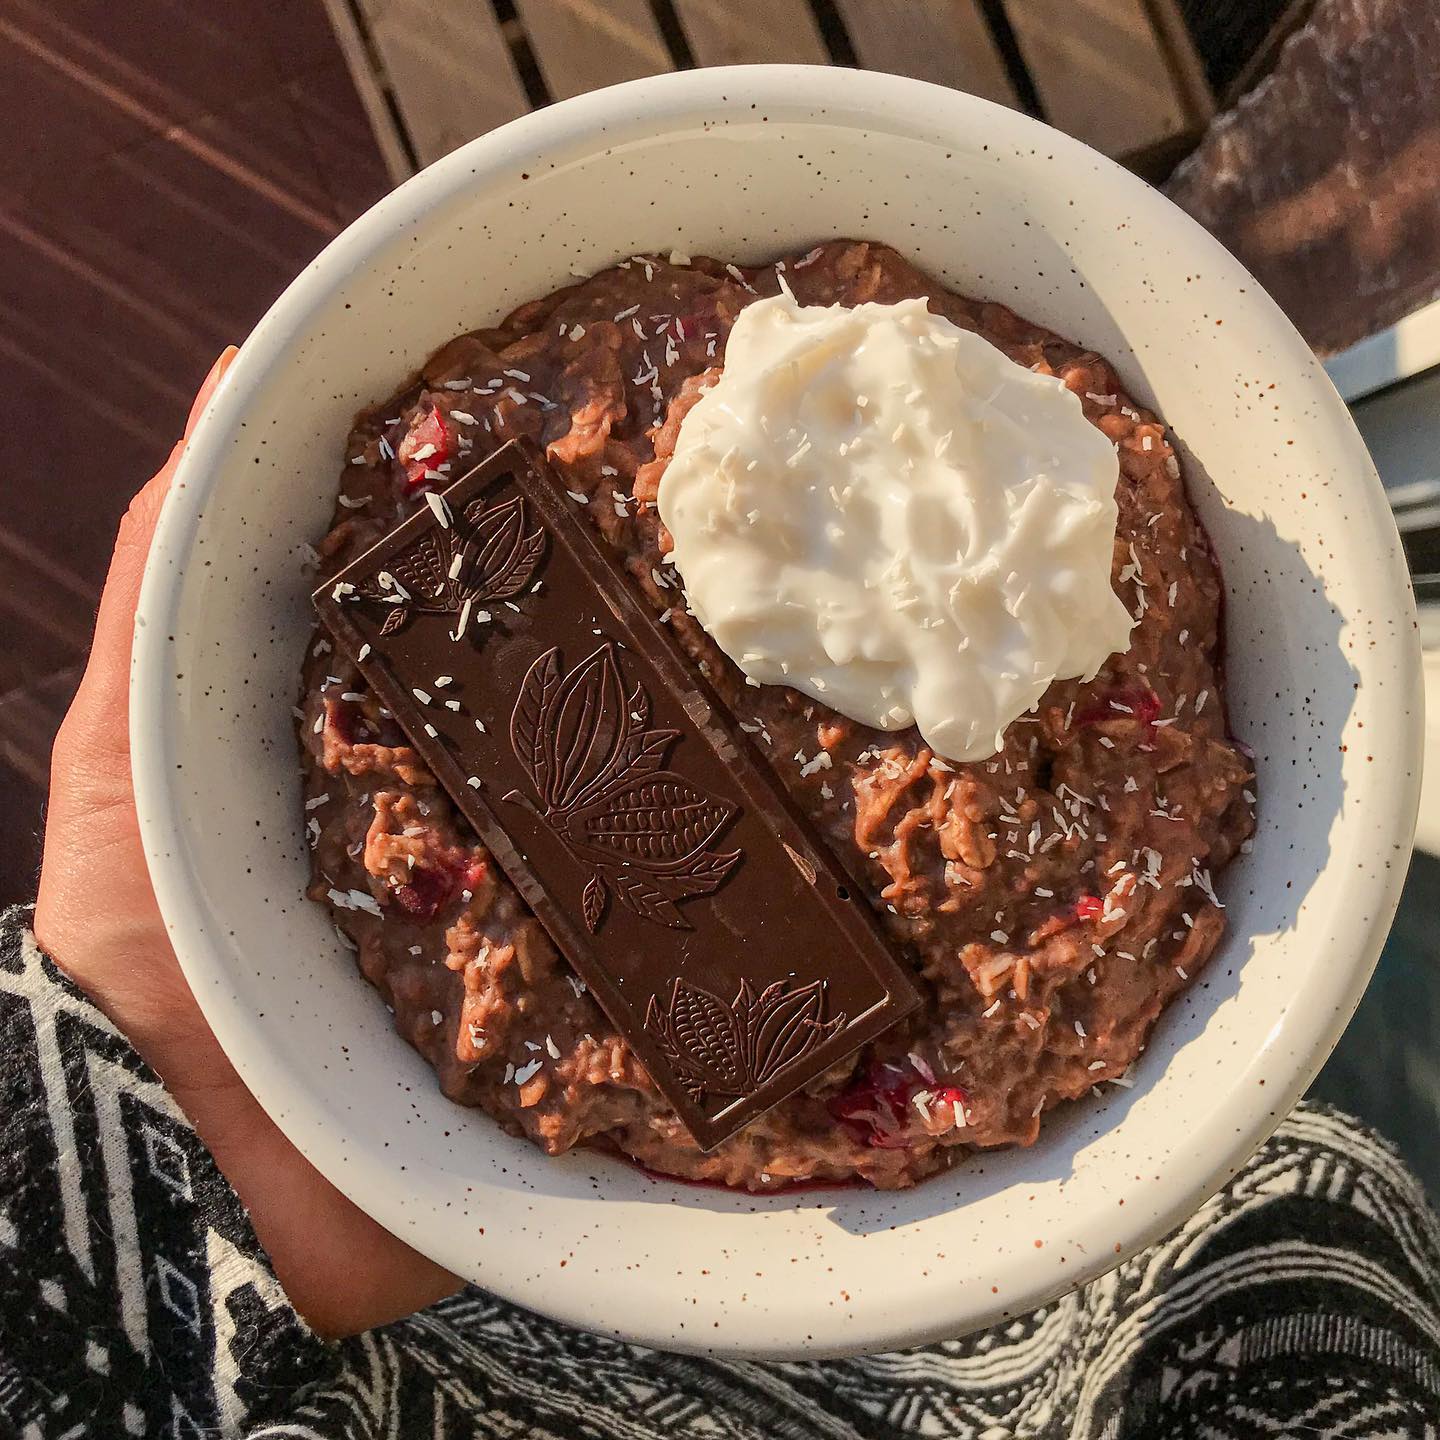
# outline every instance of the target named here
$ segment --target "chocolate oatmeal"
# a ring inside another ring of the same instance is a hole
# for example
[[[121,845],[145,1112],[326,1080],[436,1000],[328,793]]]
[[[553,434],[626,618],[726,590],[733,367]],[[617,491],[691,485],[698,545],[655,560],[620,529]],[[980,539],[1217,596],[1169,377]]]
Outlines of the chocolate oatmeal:
[[[703,1154],[355,669],[320,638],[306,658],[301,720],[315,899],[328,905],[401,1032],[435,1067],[443,1091],[555,1154],[582,1143],[617,1151],[658,1172],[760,1190],[800,1182],[865,1181],[884,1188],[910,1185],[977,1147],[1032,1143],[1047,1108],[1126,1075],[1161,1010],[1207,963],[1224,926],[1212,879],[1254,829],[1250,768],[1226,730],[1219,656],[1220,578],[1161,422],[1127,398],[1109,364],[998,306],[949,294],[887,247],[837,241],[767,268],[637,258],[520,308],[497,328],[462,336],[435,353],[415,383],[356,421],[333,525],[319,545],[322,576],[333,574],[504,440],[525,436],[541,445],[580,512],[621,556],[638,592],[718,692],[880,916],[925,996],[922,1008],[711,1152]],[[927,298],[930,308],[1071,389],[1120,456],[1112,584],[1137,621],[1128,651],[1112,657],[1092,682],[1056,681],[1036,709],[1009,726],[996,756],[966,765],[940,759],[911,731],[876,732],[784,687],[751,687],[688,613],[654,503],[684,415],[721,371],[729,327],[752,299],[777,293],[781,273],[802,305]]]

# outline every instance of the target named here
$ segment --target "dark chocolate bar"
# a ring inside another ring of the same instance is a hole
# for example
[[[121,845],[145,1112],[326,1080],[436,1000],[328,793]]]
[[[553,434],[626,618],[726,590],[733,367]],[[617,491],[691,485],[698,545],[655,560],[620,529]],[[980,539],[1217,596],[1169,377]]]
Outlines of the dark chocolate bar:
[[[709,1149],[900,1019],[920,1000],[866,902],[714,695],[644,605],[534,447],[510,443],[446,490],[314,594],[320,615],[651,1074],[702,1148]]]

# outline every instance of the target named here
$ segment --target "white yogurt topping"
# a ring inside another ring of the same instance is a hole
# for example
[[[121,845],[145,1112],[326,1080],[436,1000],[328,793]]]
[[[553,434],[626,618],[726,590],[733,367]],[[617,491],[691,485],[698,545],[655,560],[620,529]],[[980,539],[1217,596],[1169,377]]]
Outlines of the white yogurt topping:
[[[1056,379],[1032,373],[983,339],[929,312],[924,301],[802,308],[787,294],[748,305],[729,334],[723,375],[686,416],[657,498],[692,611],[729,657],[756,683],[785,683],[868,725],[889,730],[916,724],[928,744],[943,756],[972,761],[995,753],[1005,727],[1036,704],[1053,679],[1093,675],[1110,654],[1127,648],[1132,619],[1110,584],[1118,464],[1112,443],[1083,417],[1080,401]]]

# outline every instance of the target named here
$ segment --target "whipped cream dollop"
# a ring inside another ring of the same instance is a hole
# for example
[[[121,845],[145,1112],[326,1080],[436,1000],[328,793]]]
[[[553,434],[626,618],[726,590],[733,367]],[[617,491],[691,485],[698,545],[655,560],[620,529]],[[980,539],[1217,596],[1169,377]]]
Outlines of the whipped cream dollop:
[[[1111,653],[1126,649],[1133,619],[1110,585],[1118,462],[1111,442],[1084,418],[1079,399],[1057,379],[1026,370],[986,340],[929,311],[924,300],[801,308],[788,293],[749,304],[729,332],[723,374],[685,416],[657,501],[692,613],[753,682],[788,685],[882,731],[917,725],[927,744],[943,756],[970,761],[994,754],[1008,725],[1032,708],[1055,678],[1091,677]]]

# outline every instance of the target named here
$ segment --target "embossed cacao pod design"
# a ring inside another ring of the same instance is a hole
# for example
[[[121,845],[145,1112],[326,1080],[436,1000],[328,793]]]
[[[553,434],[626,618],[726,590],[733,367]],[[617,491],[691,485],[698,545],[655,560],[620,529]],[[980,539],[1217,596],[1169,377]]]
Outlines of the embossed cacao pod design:
[[[482,500],[473,501],[459,518],[452,518],[450,525],[427,528],[411,547],[391,558],[387,572],[397,584],[387,587],[381,582],[362,591],[364,598],[395,605],[381,629],[387,635],[405,624],[412,610],[434,613],[459,613],[467,602],[501,601],[520,593],[529,583],[543,555],[545,540],[543,529],[526,534],[527,514],[523,497],[516,497],[487,509]]]
[[[676,978],[663,1009],[658,996],[650,997],[644,1026],[696,1100],[706,1093],[744,1097],[767,1083],[785,1067],[805,1055],[845,1023],[844,1014],[823,1021],[824,981],[816,981],[787,993],[785,981],[773,983],[757,997],[748,980],[742,982],[734,1001],[729,1005],[703,987]]]
[[[541,814],[575,858],[593,869],[582,895],[582,915],[592,934],[600,927],[611,895],[636,914],[672,929],[691,929],[676,902],[715,891],[740,860],[740,852],[719,853],[710,847],[737,814],[732,803],[710,795],[678,772],[661,768],[679,731],[649,727],[650,699],[639,686],[628,697],[616,647],[608,641],[566,673],[555,647],[535,660],[523,683],[511,717],[511,744],[533,783]]]

